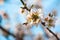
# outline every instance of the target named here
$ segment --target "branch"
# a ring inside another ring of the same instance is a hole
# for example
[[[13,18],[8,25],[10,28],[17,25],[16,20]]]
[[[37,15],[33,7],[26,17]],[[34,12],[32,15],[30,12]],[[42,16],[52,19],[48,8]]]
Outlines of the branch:
[[[58,36],[54,33],[48,28],[46,28],[47,30],[55,36],[57,40],[59,40]]]
[[[12,37],[16,37],[16,36],[5,29],[0,25],[0,29],[1,29],[10,35],[14,36]]]
[[[24,6],[25,7],[20,7],[24,9],[25,9],[29,11],[31,10],[31,8],[29,9],[23,1],[24,0],[20,0],[21,2]]]
[[[57,40],[59,40],[58,36],[48,28],[46,28],[49,32],[55,36]],[[46,26],[45,23],[46,22],[42,22],[40,23],[44,26]],[[44,27],[43,26],[43,28],[44,28]]]

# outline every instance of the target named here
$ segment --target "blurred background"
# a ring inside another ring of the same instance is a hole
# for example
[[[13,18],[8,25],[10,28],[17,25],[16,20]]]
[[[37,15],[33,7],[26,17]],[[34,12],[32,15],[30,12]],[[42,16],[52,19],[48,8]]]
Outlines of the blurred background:
[[[16,26],[18,23],[24,23],[25,22],[25,17],[19,13],[20,7],[22,6],[22,3],[20,2],[20,0],[4,0],[4,2],[1,3],[0,1],[0,15],[2,15],[2,18],[0,17],[0,20],[2,20],[2,22],[0,23],[1,26],[6,29],[11,33],[13,34]],[[47,13],[51,12],[53,9],[56,9],[57,10],[57,20],[55,25],[55,28],[51,28],[51,30],[53,30],[53,32],[57,32],[57,33],[60,32],[60,0],[42,0],[43,11],[44,10],[45,16]],[[39,24],[37,28],[34,26],[31,28],[31,31],[32,31],[33,35],[37,35],[39,33],[43,34],[45,36],[45,34],[43,30],[40,26]],[[0,40],[15,40],[16,38],[11,35],[8,36],[8,37],[6,37],[3,35],[2,30],[0,29]],[[25,37],[25,40],[31,40],[31,37],[29,36],[29,37],[28,36]],[[6,13],[6,14],[4,14],[4,15],[9,15],[6,17],[3,16],[3,13]],[[28,1],[31,2],[32,0]],[[28,39],[26,39],[28,37]],[[0,0],[1,1],[1,0]],[[2,12],[1,11],[2,11]],[[7,17],[8,17],[8,18]],[[7,18],[7,19],[6,19]],[[5,33],[5,32],[4,32]],[[47,38],[46,39],[47,39]]]

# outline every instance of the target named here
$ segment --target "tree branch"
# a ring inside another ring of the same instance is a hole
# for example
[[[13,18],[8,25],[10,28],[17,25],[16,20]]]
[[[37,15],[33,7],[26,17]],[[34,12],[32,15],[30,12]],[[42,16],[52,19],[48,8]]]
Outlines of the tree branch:
[[[25,7],[20,7],[29,11],[32,9],[29,9],[23,1],[24,0],[20,0],[21,2],[24,6]]]
[[[60,40],[56,34],[52,32],[49,28],[46,28],[47,30],[55,36],[57,40]]]
[[[60,40],[57,35],[53,32],[47,27],[46,29],[55,36],[57,40]],[[46,22],[42,22],[40,23],[44,26],[46,26],[45,23]]]
[[[10,35],[14,36],[12,37],[16,37],[16,36],[5,29],[0,25],[0,29],[1,29]]]

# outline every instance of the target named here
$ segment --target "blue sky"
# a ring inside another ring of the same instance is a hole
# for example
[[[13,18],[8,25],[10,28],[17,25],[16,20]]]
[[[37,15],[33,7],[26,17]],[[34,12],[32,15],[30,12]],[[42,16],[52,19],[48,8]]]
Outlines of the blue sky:
[[[11,21],[3,20],[2,25],[3,27],[7,21],[8,22],[11,24],[9,32],[10,31],[12,34],[14,32],[14,28],[17,23],[19,22],[23,23],[25,19],[24,20],[24,16],[20,15],[19,14],[19,9],[21,6],[22,5],[20,1],[18,0],[8,0],[2,5],[0,5],[0,10],[5,10],[3,11],[7,12],[8,16],[9,14],[10,20]],[[58,20],[56,24],[56,27],[51,29],[52,30],[55,32],[60,32],[60,22],[59,24],[60,20],[60,0],[42,0],[42,4],[45,15],[46,14],[50,12],[54,9],[56,9],[58,14],[57,18],[58,16]],[[36,28],[34,25],[32,29],[31,29],[34,35],[35,35],[39,32],[43,33],[44,34],[43,30],[40,26]],[[2,35],[0,36],[1,40],[6,40],[6,37],[5,39]],[[15,39],[12,37],[10,37],[10,40]]]

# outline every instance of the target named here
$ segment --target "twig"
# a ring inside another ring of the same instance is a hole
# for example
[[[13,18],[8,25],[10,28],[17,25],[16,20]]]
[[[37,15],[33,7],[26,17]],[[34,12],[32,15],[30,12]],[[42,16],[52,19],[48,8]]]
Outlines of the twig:
[[[60,40],[57,35],[53,32],[47,27],[46,29],[55,36],[57,40]],[[46,26],[45,23],[46,22],[42,22],[40,23],[44,26]]]
[[[60,40],[56,34],[52,32],[49,28],[46,28],[47,30],[55,36],[57,40]]]
[[[24,9],[25,9],[29,11],[31,10],[31,8],[29,9],[23,1],[24,0],[20,0],[21,2],[24,6],[25,7],[20,7]]]
[[[0,29],[1,29],[10,35],[14,36],[12,37],[16,37],[16,36],[5,29],[0,25]]]

